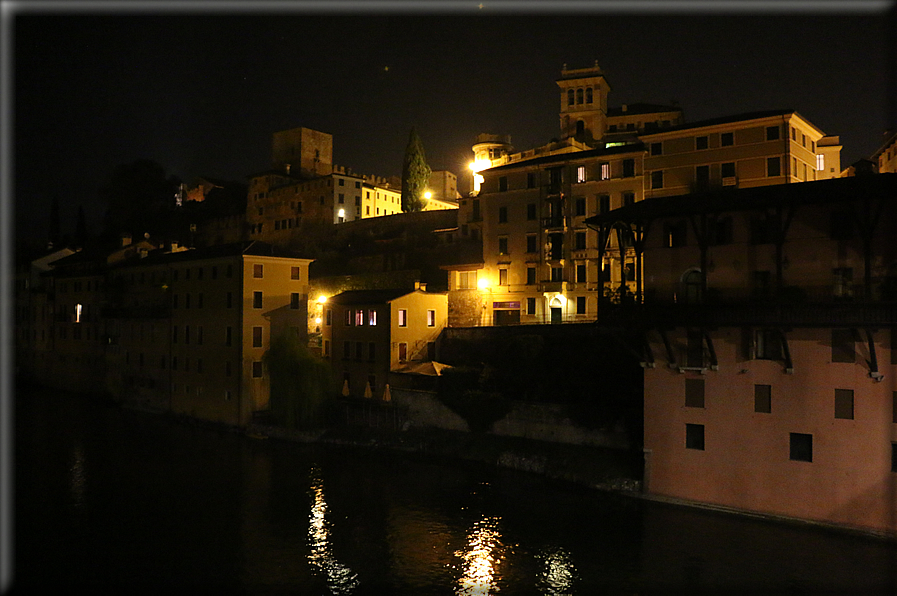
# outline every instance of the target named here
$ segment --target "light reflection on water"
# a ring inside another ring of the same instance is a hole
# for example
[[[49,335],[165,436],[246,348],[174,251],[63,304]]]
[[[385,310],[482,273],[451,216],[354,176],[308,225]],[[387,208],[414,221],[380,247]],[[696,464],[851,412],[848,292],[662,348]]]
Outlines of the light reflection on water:
[[[577,571],[567,550],[561,547],[553,547],[544,549],[535,555],[537,559],[541,560],[543,565],[537,577],[537,586],[542,594],[558,596],[571,593],[577,578]]]
[[[71,463],[68,470],[69,486],[72,504],[77,508],[83,506],[84,502],[87,479],[85,464],[85,459],[83,447],[80,443],[76,443],[72,449]]]
[[[459,595],[472,596],[478,596],[490,594],[499,590],[497,583],[499,569],[506,553],[507,547],[503,544],[499,524],[501,518],[497,516],[486,516],[475,522],[468,532],[466,550],[458,550],[453,554],[462,560],[462,575],[458,578],[455,593]]]
[[[311,490],[313,497],[313,501],[309,518],[309,527],[308,531],[309,545],[308,562],[324,576],[328,587],[332,594],[350,594],[359,584],[358,575],[348,567],[340,563],[332,554],[330,543],[330,526],[326,519],[327,505],[324,496],[323,482],[317,469],[313,469],[311,474],[312,480]]]

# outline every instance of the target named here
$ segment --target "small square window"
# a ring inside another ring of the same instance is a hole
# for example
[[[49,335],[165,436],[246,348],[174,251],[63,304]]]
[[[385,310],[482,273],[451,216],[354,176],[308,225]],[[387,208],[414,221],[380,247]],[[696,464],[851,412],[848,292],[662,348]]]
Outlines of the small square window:
[[[854,418],[854,391],[846,389],[835,389],[835,418],[853,420]]]
[[[755,385],[754,406],[754,411],[758,413],[771,413],[771,385],[757,384]]]
[[[292,266],[294,267],[291,267],[291,280],[300,280],[300,267],[296,266]]]
[[[766,141],[778,140],[780,137],[780,128],[777,124],[776,126],[772,126],[766,127]]]
[[[686,424],[686,449],[704,450],[705,448],[704,425],[694,424]]]
[[[256,278],[263,278],[263,264],[254,264],[253,267],[253,277]]]
[[[721,146],[730,146],[734,145],[734,133],[730,132],[725,133],[721,133],[720,138]]]
[[[685,381],[685,407],[705,408],[705,384],[703,379],[693,379],[687,378]]]
[[[695,146],[696,150],[703,150],[708,148],[708,136],[699,136],[695,138]]]
[[[656,143],[651,143],[650,148],[650,153],[652,156],[657,155],[662,155],[662,143],[658,142]]]
[[[790,433],[790,460],[796,461],[812,462],[812,435],[801,433]]]

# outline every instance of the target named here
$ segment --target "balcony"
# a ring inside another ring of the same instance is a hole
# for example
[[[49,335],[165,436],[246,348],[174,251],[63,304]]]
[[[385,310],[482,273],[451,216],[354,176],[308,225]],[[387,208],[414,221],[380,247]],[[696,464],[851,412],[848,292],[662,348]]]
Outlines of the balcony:
[[[549,281],[540,281],[539,287],[539,291],[549,293],[567,293],[567,282],[563,281]]]
[[[546,217],[541,219],[543,229],[550,231],[554,231],[561,232],[566,231],[566,223],[564,217]]]

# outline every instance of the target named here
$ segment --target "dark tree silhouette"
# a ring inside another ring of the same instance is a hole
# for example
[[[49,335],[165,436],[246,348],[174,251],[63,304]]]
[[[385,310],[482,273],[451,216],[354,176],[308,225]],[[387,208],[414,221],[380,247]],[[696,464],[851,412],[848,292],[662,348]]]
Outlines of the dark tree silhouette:
[[[423,207],[423,194],[429,183],[431,169],[427,164],[423,146],[416,130],[412,127],[405,153],[403,166],[401,199],[403,212],[421,211]]]

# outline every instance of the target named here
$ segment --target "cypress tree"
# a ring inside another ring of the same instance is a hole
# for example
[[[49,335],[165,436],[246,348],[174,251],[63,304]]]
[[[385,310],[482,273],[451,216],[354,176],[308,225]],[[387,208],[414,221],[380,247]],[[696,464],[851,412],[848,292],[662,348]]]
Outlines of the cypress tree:
[[[421,211],[423,207],[423,200],[422,196],[428,186],[431,169],[427,163],[422,143],[415,129],[412,126],[404,158],[402,178],[402,208],[404,212],[415,211]]]

